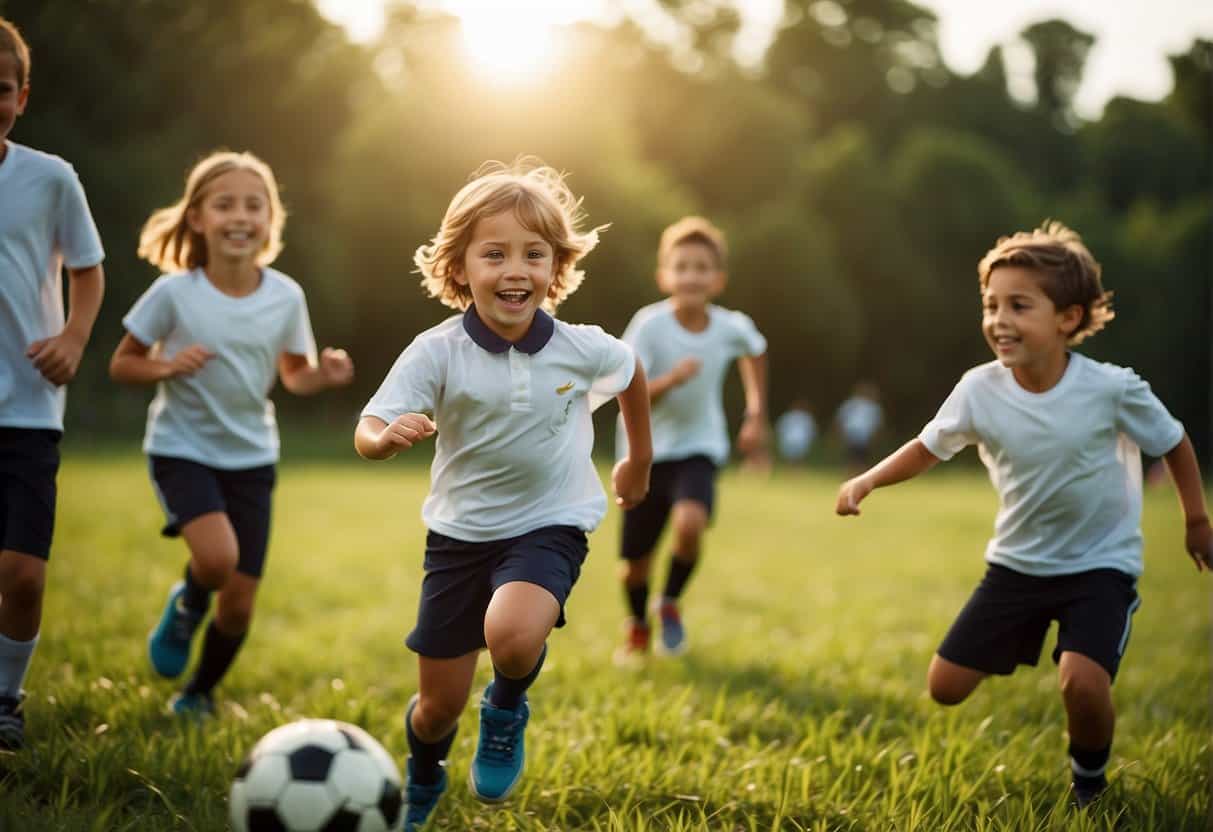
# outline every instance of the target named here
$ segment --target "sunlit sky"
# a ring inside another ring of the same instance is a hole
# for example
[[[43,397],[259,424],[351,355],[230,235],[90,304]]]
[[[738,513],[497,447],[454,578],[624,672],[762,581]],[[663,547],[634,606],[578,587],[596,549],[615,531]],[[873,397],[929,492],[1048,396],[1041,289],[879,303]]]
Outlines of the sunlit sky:
[[[962,74],[977,70],[993,44],[1012,42],[1018,32],[1031,23],[1058,16],[1097,36],[1075,103],[1080,115],[1097,118],[1107,100],[1117,94],[1148,99],[1164,97],[1173,83],[1166,55],[1186,51],[1195,36],[1213,38],[1213,2],[1209,0],[1017,0],[1008,3],[985,0],[916,0],[939,16],[941,49],[949,67]],[[655,0],[525,0],[507,3],[500,0],[430,0],[429,5],[445,9],[462,18],[469,55],[499,76],[537,71],[558,39],[552,27],[584,19],[611,23],[625,10],[643,20],[657,39],[672,37],[672,30]],[[739,42],[740,58],[751,61],[758,59],[779,22],[783,0],[738,0],[745,23]],[[321,12],[345,25],[356,39],[372,39],[382,26],[384,0],[316,0]]]

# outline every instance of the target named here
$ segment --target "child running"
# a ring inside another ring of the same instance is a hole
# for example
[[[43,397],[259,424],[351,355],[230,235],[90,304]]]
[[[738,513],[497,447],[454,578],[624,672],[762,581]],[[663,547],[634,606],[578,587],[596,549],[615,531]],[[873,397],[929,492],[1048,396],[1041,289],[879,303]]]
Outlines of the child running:
[[[0,748],[14,750],[24,746],[23,684],[37,642],[55,517],[59,448],[66,400],[64,386],[75,376],[101,304],[104,288],[102,244],[74,168],[62,159],[10,141],[6,138],[26,106],[30,90],[30,52],[14,24],[0,17]],[[62,269],[69,274],[69,315],[64,315]]]
[[[268,267],[281,250],[285,216],[274,175],[266,164],[250,153],[216,152],[199,161],[189,174],[181,200],[152,214],[141,232],[138,254],[165,272],[138,300],[123,320],[127,330],[111,361],[110,376],[121,383],[158,385],[149,410],[143,449],[149,456],[151,480],[166,517],[164,536],[183,536],[190,552],[182,580],[171,586],[162,616],[148,638],[150,661],[161,677],[176,678],[187,668],[193,635],[206,614],[212,592],[218,593],[216,612],[205,633],[197,670],[169,705],[179,715],[204,715],[214,713],[213,689],[231,666],[247,634],[266,555],[279,440],[273,404],[268,398],[277,375],[290,393],[309,395],[351,382],[354,368],[345,351],[325,348],[318,361],[303,290],[292,278]]]
[[[725,286],[727,249],[723,232],[702,217],[685,217],[664,230],[659,243],[656,278],[659,289],[669,298],[637,310],[622,338],[632,346],[650,378],[649,393],[652,406],[654,461],[650,492],[644,502],[624,514],[620,554],[624,561],[623,581],[629,618],[625,643],[616,654],[616,661],[626,665],[644,657],[649,650],[650,632],[648,621],[649,580],[655,546],[671,516],[673,525],[672,556],[665,587],[656,606],[662,627],[659,647],[666,655],[679,655],[687,649],[687,636],[677,604],[699,559],[702,537],[713,513],[716,471],[729,459],[730,444],[722,400],[724,377],[736,359],[745,390],[746,413],[738,438],[739,450],[748,455],[765,452],[768,434],[766,341],[747,315],[711,304]],[[616,433],[619,457],[627,455],[629,448],[621,431]]]
[[[1051,620],[1060,622],[1054,653],[1067,720],[1073,804],[1083,808],[1103,793],[1115,719],[1111,688],[1129,638],[1131,617],[1141,603],[1135,586],[1142,569],[1140,450],[1164,458],[1178,491],[1186,525],[1186,548],[1199,570],[1213,566],[1213,543],[1196,456],[1184,430],[1133,370],[1092,360],[1068,349],[1101,329],[1114,316],[1100,278],[1100,267],[1074,231],[1056,222],[1000,240],[978,265],[983,304],[982,331],[997,359],[969,370],[919,436],[869,470],[841,485],[835,510],[841,515],[859,514],[859,504],[873,489],[907,480],[975,443],[1001,499],[993,536],[986,548],[987,573],[947,634],[927,670],[930,695],[945,706],[962,702],[988,674],[1011,674],[1018,664],[1036,665]]]
[[[648,399],[644,373],[628,346],[595,326],[565,324],[548,314],[582,283],[578,261],[597,244],[599,229],[580,231],[581,205],[555,170],[524,159],[510,167],[489,162],[453,198],[433,242],[418,249],[415,260],[429,295],[463,312],[418,335],[401,354],[363,413],[354,438],[357,452],[366,459],[386,459],[437,433],[430,492],[421,509],[428,530],[417,624],[406,642],[419,656],[419,691],[408,703],[405,718],[408,742],[406,831],[421,826],[448,785],[444,765],[471,688],[479,651],[487,646],[494,673],[480,703],[480,734],[470,773],[471,791],[482,801],[506,800],[524,771],[524,733],[530,713],[526,692],[542,669],[550,630],[565,623],[564,607],[587,553],[587,535],[605,515],[606,499],[592,461],[591,393],[600,398],[618,397],[633,453],[614,466],[615,502],[630,508],[647,492],[651,451]]]

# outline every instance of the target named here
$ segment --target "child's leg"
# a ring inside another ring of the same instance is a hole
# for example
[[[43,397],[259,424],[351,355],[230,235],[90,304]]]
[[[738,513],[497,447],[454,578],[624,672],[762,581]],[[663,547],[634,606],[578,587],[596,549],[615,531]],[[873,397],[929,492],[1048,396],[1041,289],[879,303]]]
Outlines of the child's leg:
[[[5,725],[6,719],[18,720],[14,714],[21,697],[23,684],[31,662],[39,631],[47,563],[45,559],[13,550],[2,550],[0,554],[0,700],[4,700],[0,713],[0,747],[19,747],[23,740],[22,725]]]
[[[445,760],[454,738],[459,718],[469,698],[479,652],[475,651],[455,658],[443,659],[419,656],[419,690],[406,715],[406,729],[413,762],[412,770],[415,781],[431,785],[441,778],[440,764]]]
[[[198,587],[208,592],[220,590],[234,573],[239,558],[239,548],[236,533],[226,512],[213,511],[189,520],[180,530],[190,552],[189,574]]]
[[[651,553],[643,556],[624,560],[621,571],[627,605],[633,621],[643,624],[647,618],[647,611],[649,592],[649,581],[652,564]]]
[[[498,708],[515,709],[525,696],[526,690],[537,677],[546,653],[546,639],[557,622],[560,612],[560,604],[551,592],[536,584],[519,581],[502,584],[494,593],[485,615],[485,639],[493,663],[495,678],[489,697],[490,704]]]
[[[228,671],[241,647],[250,625],[259,579],[239,572],[233,572],[223,585],[218,594],[216,614],[206,631],[198,664],[193,676],[184,688],[184,694],[210,697],[213,689]]]
[[[931,696],[938,703],[944,705],[955,705],[965,700],[988,674],[950,661],[937,654],[933,656],[928,671],[928,688]]]
[[[1115,712],[1111,694],[1111,678],[1108,672],[1097,662],[1079,653],[1068,651],[1061,653],[1059,665],[1059,677],[1061,692],[1067,715],[1068,732],[1073,745],[1083,749],[1094,750],[1106,749],[1111,743],[1114,728]]]
[[[707,527],[709,519],[708,508],[700,501],[693,499],[681,499],[674,504],[672,512],[673,526],[673,552],[663,598],[672,601],[679,598],[699,559],[702,536]]]

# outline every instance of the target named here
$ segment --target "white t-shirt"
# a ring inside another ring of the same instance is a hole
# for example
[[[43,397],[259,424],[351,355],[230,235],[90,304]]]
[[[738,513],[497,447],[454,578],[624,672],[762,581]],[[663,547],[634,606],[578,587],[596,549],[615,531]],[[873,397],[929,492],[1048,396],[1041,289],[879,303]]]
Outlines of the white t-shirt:
[[[748,315],[713,305],[708,305],[708,326],[701,332],[692,332],[683,327],[675,316],[672,302],[667,299],[644,307],[637,311],[624,333],[623,340],[633,347],[649,379],[666,374],[683,358],[693,357],[702,362],[698,373],[688,381],[667,391],[652,407],[653,462],[681,459],[704,454],[720,467],[729,459],[730,443],[722,400],[722,391],[725,375],[734,360],[742,356],[757,356],[765,353],[768,344]],[[627,441],[620,417],[616,432],[617,457],[621,458],[627,455]]]
[[[65,322],[62,277],[62,268],[87,268],[101,263],[105,255],[80,182],[72,166],[62,159],[12,142],[4,142],[8,153],[0,164],[0,426],[62,430],[66,390],[47,381],[25,355],[32,342],[61,334]]]
[[[263,267],[261,284],[249,295],[234,298],[216,288],[201,269],[161,276],[138,300],[122,321],[132,336],[147,347],[160,342],[163,359],[169,359],[183,348],[199,343],[215,354],[201,369],[189,376],[178,376],[160,382],[149,409],[143,449],[149,454],[183,458],[220,469],[233,470],[272,464],[279,458],[279,442],[274,405],[267,397],[276,380],[279,357],[284,353],[305,355],[314,361],[315,345],[303,290],[293,279],[273,269]]]
[[[1072,352],[1059,384],[1041,394],[1029,392],[1016,383],[1011,370],[994,361],[969,370],[918,437],[932,454],[946,461],[969,444],[975,444],[1001,500],[993,536],[986,549],[986,560],[1026,574],[1044,576],[1069,574],[1100,568],[1113,568],[1137,577],[1142,571],[1140,448],[1152,456],[1162,456],[1182,441],[1183,429],[1141,379],[1130,369],[1096,361]]]
[[[779,417],[775,426],[778,450],[781,458],[788,461],[799,461],[806,457],[816,437],[816,424],[811,413],[798,408],[788,410]]]
[[[840,405],[836,418],[847,444],[851,446],[867,446],[883,421],[883,410],[878,403],[864,396],[852,396]]]
[[[614,397],[631,383],[636,361],[627,345],[595,326],[566,324],[540,311],[527,334],[513,346],[487,328],[472,308],[418,335],[400,355],[362,414],[390,422],[408,412],[432,413],[437,429],[430,492],[422,506],[422,518],[429,529],[456,539],[475,542],[510,538],[549,525],[569,525],[591,532],[606,514],[606,497],[591,458],[593,431],[588,393]]]

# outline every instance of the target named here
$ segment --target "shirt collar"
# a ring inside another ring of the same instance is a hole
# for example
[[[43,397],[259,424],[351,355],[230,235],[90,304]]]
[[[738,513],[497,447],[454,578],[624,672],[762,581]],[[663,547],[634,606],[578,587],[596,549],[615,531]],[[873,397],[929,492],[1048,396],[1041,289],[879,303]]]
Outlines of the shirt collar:
[[[532,355],[538,352],[550,341],[555,329],[554,319],[542,309],[537,309],[531,325],[526,333],[516,342],[510,342],[491,330],[483,321],[472,303],[465,312],[462,321],[464,330],[477,345],[489,352],[497,354],[506,352],[512,347],[526,354]]]

